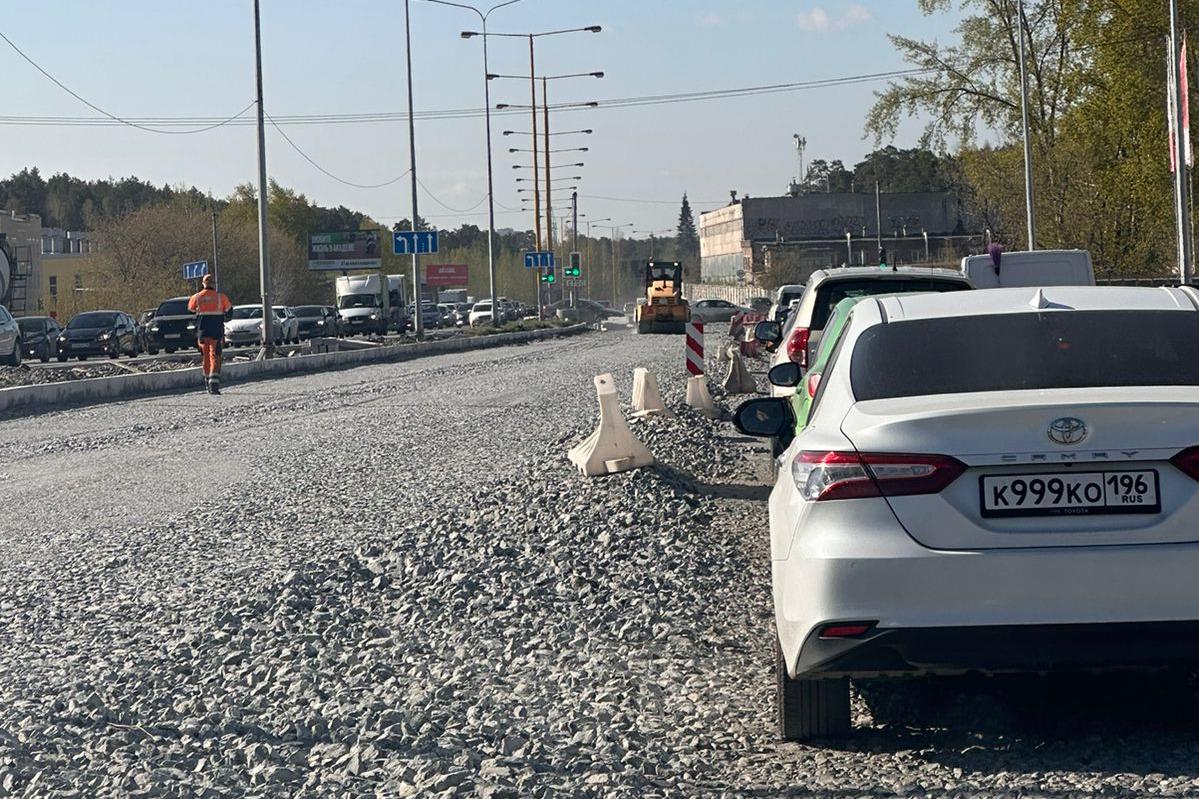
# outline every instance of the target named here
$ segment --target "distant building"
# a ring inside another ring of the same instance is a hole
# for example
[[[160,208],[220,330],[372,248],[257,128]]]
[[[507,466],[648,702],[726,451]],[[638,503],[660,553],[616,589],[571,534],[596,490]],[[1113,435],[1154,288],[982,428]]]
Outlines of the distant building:
[[[809,193],[790,196],[736,199],[728,206],[701,214],[699,222],[702,283],[710,284],[770,286],[787,281],[787,274],[805,275],[816,268],[878,263],[878,219],[874,193]],[[882,242],[890,263],[920,264],[924,262],[946,264],[967,253],[981,250],[982,238],[968,219],[958,198],[953,193],[894,193],[881,195]]]
[[[4,236],[7,246],[15,257],[13,284],[9,301],[9,310],[16,316],[38,313],[39,309],[40,283],[42,276],[41,238],[42,224],[40,216],[36,214],[20,214],[10,211],[0,212],[0,235]]]
[[[97,288],[97,270],[98,262],[95,256],[98,246],[94,234],[78,231],[69,231],[58,228],[42,229],[41,244],[41,280],[37,297],[37,311],[58,316],[74,314],[81,294]]]

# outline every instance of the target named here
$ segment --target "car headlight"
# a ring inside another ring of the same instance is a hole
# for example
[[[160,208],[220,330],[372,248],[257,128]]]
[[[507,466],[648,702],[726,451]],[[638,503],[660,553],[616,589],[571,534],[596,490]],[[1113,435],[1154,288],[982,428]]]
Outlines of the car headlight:
[[[189,330],[194,330],[196,326],[194,323],[188,323],[187,328]]]
[[[369,317],[373,320],[377,320],[380,318],[380,314],[376,313],[372,313]]]
[[[151,324],[148,328],[150,332],[158,332],[160,327],[156,324]]]
[[[317,320],[315,324],[317,325],[315,326],[324,326],[326,321],[322,320]]]
[[[99,335],[98,338],[99,340],[104,341],[109,339],[113,336],[110,332],[106,332]]]

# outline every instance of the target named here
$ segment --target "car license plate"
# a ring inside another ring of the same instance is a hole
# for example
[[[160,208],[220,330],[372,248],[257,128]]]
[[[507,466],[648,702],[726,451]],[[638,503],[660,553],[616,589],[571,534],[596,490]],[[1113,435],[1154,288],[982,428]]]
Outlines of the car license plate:
[[[164,338],[169,339],[177,339],[181,338],[181,334],[172,334],[168,333],[163,335]]]
[[[76,349],[84,349],[89,347],[89,342],[71,342],[71,348]]]
[[[982,512],[983,517],[1155,513],[1161,512],[1157,472],[1153,470],[1077,472],[983,476],[980,480]]]

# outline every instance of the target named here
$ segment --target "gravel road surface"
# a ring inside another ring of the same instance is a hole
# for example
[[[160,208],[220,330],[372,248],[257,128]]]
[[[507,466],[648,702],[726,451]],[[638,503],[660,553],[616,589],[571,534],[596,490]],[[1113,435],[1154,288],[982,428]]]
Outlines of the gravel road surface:
[[[682,348],[676,337],[635,336],[620,329],[558,341],[228,387],[223,396],[175,395],[0,422],[0,655],[0,796],[381,797],[928,796],[1182,796],[1199,794],[1199,754],[1188,692],[1127,680],[944,680],[915,685],[868,684],[855,700],[860,731],[849,741],[818,747],[778,743],[772,729],[771,613],[761,448],[681,408]],[[574,475],[564,452],[594,426],[593,374],[613,371],[626,401],[636,365],[654,368],[679,418],[632,425],[662,462],[655,468],[593,481]]]

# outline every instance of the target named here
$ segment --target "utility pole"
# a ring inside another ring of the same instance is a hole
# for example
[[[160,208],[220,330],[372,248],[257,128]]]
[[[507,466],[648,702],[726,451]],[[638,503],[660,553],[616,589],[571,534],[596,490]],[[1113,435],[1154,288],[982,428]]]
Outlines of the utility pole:
[[[572,252],[578,252],[578,195],[576,191],[572,193]],[[577,283],[574,283],[575,278],[572,278],[572,284],[570,294],[572,308],[576,307],[577,303]]]
[[[414,107],[410,26],[410,0],[405,0],[405,23],[408,99],[408,116],[410,143],[410,163],[412,206],[412,216],[411,225],[414,232],[418,230],[418,187],[414,117],[413,113]],[[412,273],[414,304],[413,311],[413,328],[415,336],[420,339],[423,335],[422,299],[419,258],[414,245],[412,256]],[[389,291],[389,285],[384,285],[383,290],[386,295]],[[388,279],[383,276],[384,284]]]
[[[1025,20],[1023,0],[1017,0],[1018,6],[1019,71],[1021,89],[1021,102],[1024,167],[1025,173],[1026,217],[1028,240],[1027,249],[1033,252],[1036,248],[1036,238],[1034,204],[1034,192],[1032,170],[1032,155],[1029,116],[1029,100],[1025,49]]]
[[[266,158],[261,41],[260,6],[259,0],[254,0],[257,128],[258,172],[258,203],[260,286],[263,310],[262,321],[262,357],[269,358],[273,356],[274,347],[272,298],[269,253],[268,204],[268,192]]]
[[[547,251],[553,251],[554,245],[552,203],[552,188],[549,119],[548,82],[543,76],[542,83],[543,93],[544,143],[545,165],[545,195],[546,199],[545,208],[546,213]]]
[[[1189,215],[1188,180],[1189,167],[1187,162],[1186,121],[1183,112],[1188,100],[1184,97],[1180,69],[1182,52],[1179,34],[1179,12],[1177,0],[1170,0],[1170,59],[1169,63],[1171,98],[1174,107],[1173,122],[1173,158],[1175,165],[1175,175],[1174,196],[1177,232],[1178,261],[1179,277],[1183,285],[1190,284],[1193,278],[1192,263],[1192,239]]]
[[[214,209],[211,213],[212,241],[212,271],[214,284],[214,288],[219,289],[218,256],[217,216],[217,213]]]
[[[877,232],[876,230],[877,245],[880,255],[882,251],[882,238],[881,215],[881,192],[880,183],[876,180],[876,218]]]

